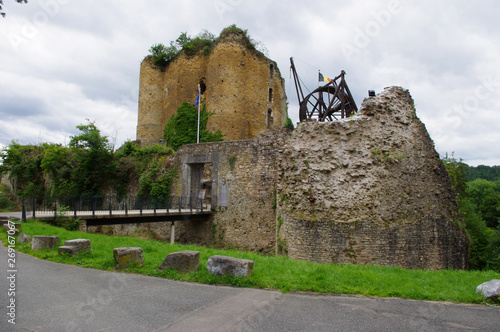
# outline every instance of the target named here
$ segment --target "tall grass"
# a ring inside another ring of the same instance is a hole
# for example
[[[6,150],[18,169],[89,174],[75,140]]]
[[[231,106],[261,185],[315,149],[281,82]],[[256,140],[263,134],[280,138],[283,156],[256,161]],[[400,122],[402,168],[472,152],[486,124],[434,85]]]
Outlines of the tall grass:
[[[340,294],[355,294],[378,297],[395,297],[419,300],[448,301],[459,303],[478,303],[499,304],[499,301],[484,300],[481,295],[475,293],[476,287],[483,282],[500,277],[500,273],[492,271],[472,271],[450,270],[429,271],[425,270],[410,270],[394,267],[324,264],[293,260],[283,256],[264,256],[254,253],[178,244],[171,245],[168,243],[131,237],[111,236],[67,230],[32,220],[23,224],[21,231],[29,235],[54,235],[61,239],[61,246],[67,240],[81,238],[90,239],[93,252],[80,254],[73,256],[59,256],[57,250],[31,251],[31,244],[17,244],[16,250],[50,261],[109,271],[114,270],[113,247],[142,247],[146,266],[125,269],[124,272],[134,273],[178,280],[191,281],[209,284],[218,284],[279,290],[283,292],[306,292]],[[248,259],[255,261],[253,275],[248,278],[218,277],[207,272],[206,263],[209,257],[216,254]],[[200,251],[200,266],[196,272],[185,274],[173,270],[155,271],[167,254],[182,250],[193,250]],[[1,232],[0,238],[6,244],[6,232]]]

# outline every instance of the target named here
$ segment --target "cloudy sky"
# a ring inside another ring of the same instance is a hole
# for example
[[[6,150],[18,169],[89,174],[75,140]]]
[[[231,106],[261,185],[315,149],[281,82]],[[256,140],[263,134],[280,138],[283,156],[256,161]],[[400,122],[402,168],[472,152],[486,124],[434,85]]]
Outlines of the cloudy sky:
[[[223,28],[233,24],[248,31],[249,35],[261,44],[269,57],[277,62],[286,83],[290,118],[298,122],[298,105],[289,69],[292,55],[300,76],[310,90],[317,87],[317,71],[334,78],[344,69],[347,74],[346,79],[359,107],[368,90],[382,91],[384,87],[395,85],[408,88],[415,101],[418,116],[424,122],[440,154],[449,153],[471,165],[500,165],[500,3],[492,0],[476,1],[454,0],[432,1],[387,0],[355,1],[320,0],[312,2],[293,0],[245,0],[121,1],[31,0],[22,6],[13,0],[4,0],[5,18],[0,18],[0,145],[8,145],[13,139],[22,144],[48,142],[67,144],[70,136],[77,133],[76,126],[91,119],[118,148],[126,139],[134,140],[136,135],[138,89],[140,64],[152,44],[160,43],[168,44],[183,32],[194,37],[205,29],[217,35]]]

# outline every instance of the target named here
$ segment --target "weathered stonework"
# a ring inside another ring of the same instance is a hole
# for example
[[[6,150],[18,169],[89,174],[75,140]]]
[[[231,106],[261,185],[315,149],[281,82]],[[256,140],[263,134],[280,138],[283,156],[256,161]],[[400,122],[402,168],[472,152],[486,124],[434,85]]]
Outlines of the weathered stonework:
[[[187,145],[178,150],[174,163],[179,173],[172,186],[172,196],[197,196],[202,183],[210,187],[212,207],[216,207],[213,219],[213,228],[209,225],[209,233],[212,237],[212,241],[238,248],[267,253],[274,252],[276,238],[275,219],[277,176],[278,167],[276,163],[277,157],[277,147],[282,146],[290,131],[284,129],[275,129],[266,132],[254,140],[208,143]],[[203,165],[211,165],[211,179],[201,179]],[[194,222],[186,225],[192,227],[198,223]]]
[[[32,237],[32,250],[54,249],[55,246],[60,243],[60,241],[59,237],[55,236],[46,236],[36,235]]]
[[[200,252],[196,251],[184,250],[185,251],[176,252],[168,254],[167,256],[157,269],[157,271],[162,271],[168,268],[177,270],[181,272],[188,273],[194,272],[198,269],[200,262]]]
[[[139,266],[144,266],[143,250],[139,247],[123,247],[119,248],[113,248],[113,255],[115,262],[116,268],[127,268],[138,265]]]
[[[411,96],[403,88],[393,87],[373,98],[365,100],[358,115],[344,120],[324,123],[304,122],[291,134],[286,130],[271,130],[252,140],[186,145],[179,150],[174,162],[179,173],[173,184],[173,195],[196,196],[199,189],[209,184],[212,204],[215,209],[213,220],[213,242],[220,242],[244,249],[268,253],[275,250],[292,258],[329,263],[347,263],[370,264],[432,269],[453,268],[462,269],[468,266],[468,240],[462,226],[450,180],[444,167],[424,126],[416,116]],[[210,165],[210,179],[202,179],[206,163]]]
[[[131,236],[163,241],[171,241],[171,221],[163,222],[112,225],[98,226],[89,226],[86,231],[95,233],[118,236]],[[200,245],[208,245],[212,243],[212,225],[211,221],[188,221],[183,220],[175,222],[175,237],[174,242],[179,243],[196,243]]]
[[[89,251],[91,251],[91,244],[89,239],[72,239],[74,240],[69,240],[65,241],[64,245],[59,247],[58,250],[59,255],[66,254],[68,254],[72,256],[79,253]]]
[[[236,34],[229,34],[218,41],[208,56],[202,55],[188,56],[183,52],[163,70],[154,64],[151,56],[146,57],[141,65],[139,95],[139,107],[137,133],[137,139],[146,144],[156,143],[163,138],[163,127],[184,101],[194,103],[198,92],[198,84],[202,84],[201,102],[206,104],[208,112],[214,113],[208,120],[207,129],[213,131],[220,129],[225,136],[225,141],[255,138],[268,128],[284,126],[286,119],[286,98],[284,82],[275,63],[257,52],[249,50],[242,41],[243,36]]]
[[[236,277],[243,277],[247,278],[252,276],[254,265],[254,261],[243,259],[218,255],[214,255],[209,258],[207,262],[207,271],[212,274],[220,276],[224,276],[229,275]]]
[[[309,122],[301,123],[282,149],[279,162],[280,170],[277,192],[278,201],[277,212],[279,235],[290,258],[330,263],[354,263],[401,266],[411,268],[439,269],[446,268],[468,268],[468,238],[463,231],[449,177],[424,126],[416,116],[413,101],[408,91],[394,86],[373,98],[365,100],[358,115],[345,120],[323,123]]]
[[[20,233],[18,238],[17,241],[19,243],[31,243],[32,239],[30,238],[32,237],[24,233]]]

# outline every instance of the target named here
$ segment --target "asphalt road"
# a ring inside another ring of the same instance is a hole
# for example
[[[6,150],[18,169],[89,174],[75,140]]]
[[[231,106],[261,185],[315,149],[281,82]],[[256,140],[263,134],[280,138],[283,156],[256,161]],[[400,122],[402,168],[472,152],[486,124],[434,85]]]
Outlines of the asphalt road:
[[[477,305],[462,305],[404,300],[324,295],[288,294],[272,291],[204,285],[122,273],[106,272],[44,261],[16,252],[16,272],[9,273],[7,250],[4,246],[0,251],[0,306],[1,310],[0,331],[154,331],[477,331],[500,331],[500,308]],[[12,298],[15,298],[15,326],[8,322],[10,318],[7,314],[11,309],[7,308]],[[13,285],[8,277],[13,273],[16,277]],[[15,297],[8,294],[11,288],[15,287]]]

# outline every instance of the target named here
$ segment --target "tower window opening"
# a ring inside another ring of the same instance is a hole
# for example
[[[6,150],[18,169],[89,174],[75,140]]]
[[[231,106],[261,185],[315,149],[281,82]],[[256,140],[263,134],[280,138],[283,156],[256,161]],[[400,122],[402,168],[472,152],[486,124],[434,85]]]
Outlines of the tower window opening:
[[[266,123],[268,130],[273,124],[273,113],[271,109],[268,109],[267,114]]]
[[[202,78],[199,83],[200,85],[200,90],[201,94],[204,94],[206,90],[206,85],[205,80],[206,79]]]
[[[269,102],[272,102],[272,98],[273,90],[272,88],[269,88],[269,99],[268,97]]]

